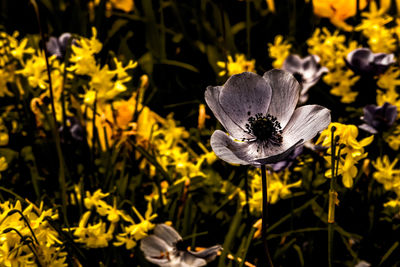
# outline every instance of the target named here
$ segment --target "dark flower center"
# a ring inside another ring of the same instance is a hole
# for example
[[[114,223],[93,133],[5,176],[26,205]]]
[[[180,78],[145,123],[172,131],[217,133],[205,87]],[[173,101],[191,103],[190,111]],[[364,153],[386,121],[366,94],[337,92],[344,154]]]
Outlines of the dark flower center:
[[[176,249],[179,251],[186,251],[185,242],[184,244],[183,240],[178,240],[175,244]]]
[[[293,75],[297,81],[301,84],[303,83],[304,79],[303,80],[303,75],[300,73],[297,72],[293,73]]]
[[[280,145],[282,142],[282,130],[280,124],[274,116],[267,114],[265,117],[262,113],[257,113],[254,118],[253,116],[248,119],[248,123],[246,125],[247,133],[254,135],[259,141],[267,141],[275,145]]]

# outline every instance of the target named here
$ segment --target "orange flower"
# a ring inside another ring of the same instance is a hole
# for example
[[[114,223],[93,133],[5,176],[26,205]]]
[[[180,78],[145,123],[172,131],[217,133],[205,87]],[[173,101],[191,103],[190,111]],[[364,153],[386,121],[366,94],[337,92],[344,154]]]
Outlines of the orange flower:
[[[313,0],[313,5],[314,13],[318,16],[330,19],[331,23],[340,28],[346,31],[350,31],[354,28],[347,24],[345,20],[357,14],[357,0]],[[360,0],[360,10],[364,9],[367,5],[367,0]]]

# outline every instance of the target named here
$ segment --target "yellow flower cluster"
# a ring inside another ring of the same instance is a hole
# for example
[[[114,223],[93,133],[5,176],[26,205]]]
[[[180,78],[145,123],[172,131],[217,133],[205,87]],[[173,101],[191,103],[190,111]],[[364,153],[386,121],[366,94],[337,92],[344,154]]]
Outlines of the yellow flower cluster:
[[[377,158],[377,160],[372,163],[376,170],[373,175],[373,176],[379,183],[383,184],[384,188],[389,191],[393,191],[397,194],[397,199],[393,199],[386,203],[385,202],[385,206],[400,207],[400,169],[396,169],[394,168],[398,161],[397,157],[393,162],[390,162],[389,158],[386,154],[381,158]]]
[[[325,27],[321,29],[317,28],[310,39],[307,40],[309,54],[313,54],[318,55],[321,59],[320,65],[327,67],[329,71],[323,78],[324,82],[332,87],[331,94],[341,97],[341,102],[346,103],[353,103],[358,94],[358,92],[351,91],[351,87],[358,81],[359,77],[355,76],[353,72],[347,68],[344,59],[348,53],[357,48],[357,42],[353,41],[346,45],[346,39],[344,35],[339,35],[339,31],[335,31],[333,34]]]
[[[141,222],[135,223],[132,217],[117,208],[117,203],[115,198],[112,206],[102,199],[110,195],[107,193],[102,193],[101,189],[99,189],[92,194],[90,192],[86,192],[86,196],[84,199],[84,205],[89,210],[84,213],[81,218],[78,226],[70,229],[75,231],[72,233],[77,237],[76,242],[85,244],[88,248],[98,248],[107,247],[112,239],[118,240],[112,244],[116,246],[125,245],[128,250],[136,246],[136,242],[146,236],[148,231],[152,229],[154,226],[150,221],[154,219],[157,215],[152,213],[152,209],[150,201],[144,219],[140,214],[135,207],[131,207]],[[101,217],[106,217],[107,222],[96,216],[97,220],[94,224],[88,223],[93,212]],[[122,233],[115,233],[116,229],[122,229]]]
[[[354,125],[347,125],[335,122],[330,124],[328,128],[323,131],[315,144],[320,144],[325,147],[329,147],[327,153],[332,155],[331,141],[332,137],[332,127],[336,128],[333,136],[339,136],[335,154],[337,156],[340,149],[340,155],[338,169],[338,175],[342,175],[342,181],[344,186],[350,188],[353,184],[353,180],[356,176],[358,171],[356,165],[359,161],[367,156],[367,152],[364,152],[364,147],[370,144],[373,140],[374,136],[367,137],[359,141],[356,139],[358,135],[358,128]],[[332,170],[328,169],[325,174],[326,177],[331,178],[332,176]],[[331,156],[324,157],[329,165],[331,164]]]
[[[190,181],[190,178],[197,177],[207,177],[201,170],[204,162],[211,164],[216,158],[214,152],[210,152],[200,143],[198,143],[199,148],[204,152],[199,155],[192,150],[188,150],[185,139],[189,138],[189,133],[182,127],[177,126],[172,114],[169,114],[166,119],[158,122],[154,121],[152,125],[147,125],[147,128],[153,129],[151,136],[148,140],[150,149],[152,150],[162,168],[166,171],[170,170],[172,167],[174,175],[172,177],[174,184]],[[155,169],[154,165],[149,165],[147,160],[143,160],[140,165],[142,169],[148,166],[150,169],[150,173],[153,177],[155,173]],[[154,193],[154,196],[158,196],[158,193]]]
[[[393,18],[386,14],[384,9],[378,9],[375,1],[371,1],[370,6],[369,12],[363,12],[362,15],[364,18],[361,23],[355,29],[362,32],[364,36],[368,37],[368,44],[371,50],[376,53],[390,53],[396,50],[396,39],[393,34],[394,30],[386,28],[385,25],[391,22]]]
[[[34,53],[34,49],[30,47],[26,47],[28,42],[28,38],[24,38],[20,41],[17,40],[18,32],[16,32],[12,35],[8,35],[8,34],[4,32],[0,32],[0,97],[9,96],[13,96],[13,93],[9,91],[6,85],[15,81],[15,73],[16,67],[18,63],[23,63],[23,59],[25,55],[29,55]]]
[[[235,54],[235,60],[233,60],[232,56],[228,54],[227,61],[227,62],[222,61],[218,61],[217,63],[218,67],[222,68],[223,70],[218,73],[219,76],[223,76],[226,75],[230,76],[244,72],[255,72],[255,60],[247,60],[244,54]]]
[[[274,44],[270,43],[268,45],[269,57],[274,59],[274,61],[271,65],[275,68],[281,68],[286,58],[289,56],[292,45],[285,41],[281,35],[277,35],[274,40]]]
[[[290,177],[290,171],[286,169],[285,171],[277,173],[275,172],[269,172],[267,175],[267,182],[268,186],[267,190],[268,200],[269,203],[274,204],[280,199],[288,198],[292,193],[290,189],[296,187],[301,187],[301,180],[293,183],[289,183]],[[262,209],[262,178],[260,169],[258,169],[249,171],[249,177],[253,177],[250,182],[249,205],[250,211],[259,213]],[[242,206],[244,206],[246,203],[244,192],[240,193]]]
[[[0,204],[0,266],[53,266],[58,267],[67,266],[66,262],[65,264],[67,253],[62,251],[62,243],[59,239],[58,232],[51,227],[48,220],[54,220],[58,218],[58,214],[51,209],[45,210],[42,202],[38,208],[31,202],[24,210],[19,200],[14,204],[8,201]]]
[[[382,106],[386,102],[393,105],[397,107],[399,117],[400,115],[400,96],[395,89],[400,85],[400,69],[392,65],[386,72],[379,76],[377,84],[382,90],[377,90],[377,97],[376,101],[379,106]]]
[[[130,81],[131,77],[125,72],[129,69],[135,68],[137,66],[137,62],[129,61],[125,67],[114,57],[115,69],[110,71],[109,65],[105,65],[102,67],[96,62],[95,55],[100,52],[102,48],[102,44],[96,39],[97,33],[96,29],[92,27],[92,36],[90,39],[86,38],[81,38],[76,41],[76,45],[71,46],[72,50],[72,54],[70,60],[72,64],[68,69],[78,75],[85,75],[91,77],[88,85],[88,89],[84,97],[84,103],[87,105],[92,106],[95,100],[96,101],[101,104],[105,101],[110,100],[127,89],[124,84]]]

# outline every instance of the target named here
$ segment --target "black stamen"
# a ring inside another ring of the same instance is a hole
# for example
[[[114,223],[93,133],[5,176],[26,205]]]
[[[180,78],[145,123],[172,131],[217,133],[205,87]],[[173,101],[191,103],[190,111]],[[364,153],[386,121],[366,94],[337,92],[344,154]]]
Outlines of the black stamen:
[[[254,118],[253,116],[248,119],[248,123],[245,125],[247,130],[246,132],[255,136],[259,141],[266,142],[270,143],[274,145],[280,145],[282,142],[282,130],[280,124],[275,117],[269,114],[265,116],[261,113],[257,113]]]
[[[176,249],[179,251],[186,251],[186,248],[184,243],[183,240],[178,240],[175,245]]]

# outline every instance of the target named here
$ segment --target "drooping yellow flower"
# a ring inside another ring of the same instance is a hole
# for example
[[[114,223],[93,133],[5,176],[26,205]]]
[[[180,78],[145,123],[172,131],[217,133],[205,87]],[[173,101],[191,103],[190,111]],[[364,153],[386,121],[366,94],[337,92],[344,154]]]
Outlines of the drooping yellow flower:
[[[313,0],[313,10],[316,15],[322,17],[330,19],[331,23],[340,28],[346,31],[351,31],[353,28],[345,22],[345,20],[355,15],[357,11],[357,0]],[[360,5],[360,10],[364,9],[367,5],[367,0],[360,0],[359,7]]]
[[[232,56],[228,54],[227,61],[227,62],[222,61],[218,61],[217,64],[219,67],[223,69],[223,70],[218,73],[219,76],[223,76],[227,74],[229,76],[230,76],[244,72],[255,72],[255,59],[248,61],[246,58],[244,54],[235,54],[235,60],[233,60]]]
[[[272,64],[274,68],[281,68],[286,58],[289,56],[292,45],[290,44],[285,40],[284,40],[282,35],[277,35],[274,40],[274,44],[270,43],[268,45],[269,57],[275,59],[273,63]]]
[[[328,128],[323,131],[316,143],[329,148],[327,151],[328,154],[332,154],[331,142],[332,140],[332,127],[336,128],[333,136],[340,136],[336,148],[335,155],[337,155],[340,148],[340,156],[338,168],[338,174],[342,176],[342,180],[345,187],[351,187],[353,184],[353,180],[356,176],[358,171],[355,165],[368,154],[364,152],[364,147],[370,144],[373,140],[374,136],[367,137],[359,141],[356,139],[358,135],[358,128],[354,125],[347,125],[339,123],[331,123]],[[324,175],[328,178],[332,178],[332,171],[330,167]],[[331,157],[327,155],[326,159],[328,166],[331,164]],[[338,147],[343,146],[343,149]]]

